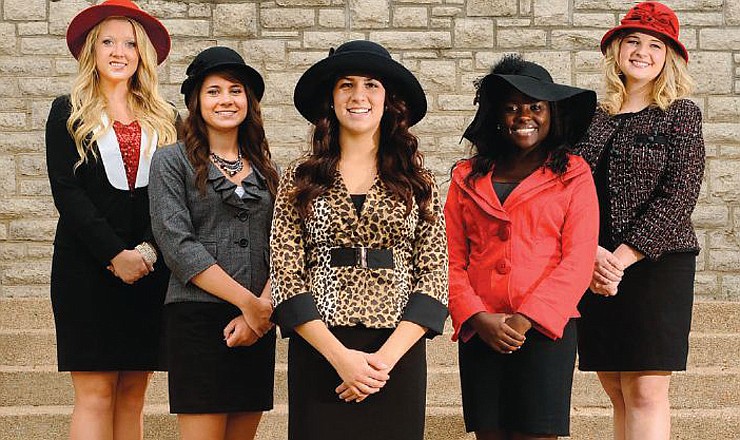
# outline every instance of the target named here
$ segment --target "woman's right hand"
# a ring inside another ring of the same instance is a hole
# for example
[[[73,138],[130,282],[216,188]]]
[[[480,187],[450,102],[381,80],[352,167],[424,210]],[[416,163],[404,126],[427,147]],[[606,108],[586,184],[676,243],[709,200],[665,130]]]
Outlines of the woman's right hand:
[[[496,351],[503,354],[508,354],[519,349],[523,344],[526,338],[507,324],[506,320],[514,315],[509,314],[497,313],[479,312],[471,317],[469,321],[481,339],[492,348]]]
[[[260,337],[264,336],[274,325],[270,320],[273,309],[271,299],[260,297],[255,297],[250,293],[251,298],[246,309],[242,309],[242,313],[245,320],[251,329]]]
[[[128,284],[132,284],[147,275],[151,272],[150,266],[146,262],[141,254],[135,250],[123,250],[112,259],[109,268],[114,274],[124,282]]]
[[[624,273],[624,264],[614,254],[603,247],[599,246],[597,252],[594,264],[594,269],[591,282],[589,287],[591,291],[597,294],[605,296],[611,296],[616,295],[618,285],[621,280]]]
[[[332,366],[334,367],[343,382],[335,390],[345,401],[362,400],[369,395],[376,393],[384,386],[390,377],[387,369],[379,369],[374,367],[368,358],[368,354],[360,351],[349,349],[345,349],[342,354],[331,361]]]

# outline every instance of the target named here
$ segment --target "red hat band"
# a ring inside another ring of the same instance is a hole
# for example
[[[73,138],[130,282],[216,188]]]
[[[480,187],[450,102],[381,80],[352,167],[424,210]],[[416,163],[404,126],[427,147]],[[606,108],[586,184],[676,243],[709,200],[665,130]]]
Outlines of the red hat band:
[[[651,2],[647,2],[636,5],[622,20],[621,24],[626,26],[637,25],[643,25],[640,27],[650,27],[655,28],[655,31],[677,39],[679,31],[678,28],[678,21],[675,14],[671,10],[664,7],[659,7],[662,5]]]

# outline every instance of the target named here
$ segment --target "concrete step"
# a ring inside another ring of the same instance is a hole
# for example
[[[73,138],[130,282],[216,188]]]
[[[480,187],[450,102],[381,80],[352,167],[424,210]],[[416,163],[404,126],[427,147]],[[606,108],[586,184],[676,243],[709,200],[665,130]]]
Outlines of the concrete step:
[[[54,324],[49,298],[0,298],[0,330],[54,329]],[[693,311],[692,331],[706,333],[740,333],[740,302],[706,301],[702,300],[695,303]],[[450,333],[449,320],[446,333]]]
[[[41,407],[0,407],[0,439],[44,440],[66,438],[71,407],[67,406],[43,406]],[[734,440],[740,439],[740,407],[717,410],[672,410],[673,434],[671,440],[719,439]],[[426,432],[425,439],[430,440],[473,440],[473,435],[465,434],[461,410],[456,408],[436,407],[428,407],[427,412]],[[609,410],[598,408],[577,408],[572,411],[571,424],[571,440],[611,440],[611,423]],[[165,405],[148,405],[145,410],[145,439],[177,440],[176,418],[170,415]],[[257,436],[257,440],[284,440],[287,436],[287,406],[278,404],[275,409],[264,415]]]
[[[32,367],[56,364],[56,344],[53,330],[45,329],[41,330],[0,330],[0,366],[25,366]],[[729,333],[707,333],[693,332],[690,337],[690,349],[688,362],[691,367],[715,367],[740,368],[740,335]],[[444,335],[428,342],[428,363],[430,367],[456,367],[458,363],[457,356],[457,345],[453,343]],[[277,344],[277,356],[278,362],[286,363],[287,359],[287,340],[281,338]]]
[[[58,373],[55,366],[32,367],[7,367],[0,367],[0,407],[21,406],[67,405],[73,404],[73,391],[69,373]],[[681,409],[701,408],[706,409],[715,409],[729,407],[740,407],[740,368],[704,367],[696,367],[688,371],[673,374],[671,390],[671,400],[674,408]],[[461,395],[458,371],[456,367],[432,367],[428,372],[427,405],[438,407],[457,407],[461,405]],[[595,374],[575,371],[572,401],[573,407],[609,407],[609,401],[602,389]],[[153,375],[151,383],[148,389],[147,402],[151,404],[164,404],[168,402],[167,378],[165,373],[158,372]],[[275,376],[275,404],[287,404],[287,368],[285,364],[277,364]]]

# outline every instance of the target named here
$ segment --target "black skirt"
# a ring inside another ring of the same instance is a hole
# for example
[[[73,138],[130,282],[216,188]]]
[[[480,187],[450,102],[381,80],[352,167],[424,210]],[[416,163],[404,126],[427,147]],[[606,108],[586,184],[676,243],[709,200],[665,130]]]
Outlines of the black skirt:
[[[184,302],[165,305],[167,355],[170,411],[177,414],[196,414],[250,412],[272,410],[273,400],[275,357],[275,329],[271,331],[251,346],[229,348],[224,341],[223,329],[235,317],[241,314],[238,308],[230,304],[218,303]]]
[[[89,254],[70,247],[56,245],[53,256],[51,280],[51,298],[56,330],[58,371],[148,371],[164,369],[162,350],[162,316],[163,304],[169,278],[169,270],[159,261],[153,272],[131,285],[126,284],[95,262]]]
[[[348,403],[340,400],[334,390],[342,381],[334,369],[322,355],[295,333],[290,339],[288,364],[289,392],[289,440],[377,440],[422,440],[424,436],[426,381],[426,343],[424,338],[418,341],[401,359],[390,373],[390,379],[382,389],[359,403]],[[393,329],[370,329],[363,327],[337,327],[330,330],[346,347],[367,352],[376,352],[392,333]]]
[[[585,371],[685,371],[688,352],[688,338],[690,329],[696,259],[694,253],[675,253],[665,255],[656,261],[642,260],[627,269],[618,288],[618,295],[611,297],[604,297],[587,291],[578,306],[582,316],[578,321],[579,353],[579,369]]]
[[[467,342],[459,341],[459,364],[465,425],[468,432],[501,430],[529,434],[569,436],[569,424],[571,392],[576,349],[576,331],[574,319],[566,325],[562,338],[554,341],[534,329],[527,332],[526,341],[520,350],[509,354],[499,354],[475,335]]]

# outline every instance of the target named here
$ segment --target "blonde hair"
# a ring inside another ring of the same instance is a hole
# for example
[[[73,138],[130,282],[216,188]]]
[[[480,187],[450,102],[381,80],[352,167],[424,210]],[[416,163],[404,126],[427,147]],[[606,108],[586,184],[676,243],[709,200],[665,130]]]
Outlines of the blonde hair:
[[[95,45],[103,23],[112,19],[124,19],[133,25],[139,57],[139,62],[136,71],[129,81],[128,105],[144,131],[158,134],[158,145],[165,145],[175,142],[177,138],[175,126],[176,110],[160,96],[158,89],[157,58],[156,51],[142,26],[137,21],[124,17],[109,17],[94,27],[88,34],[79,56],[78,73],[71,92],[72,111],[67,123],[67,128],[75,142],[80,159],[74,168],[87,161],[90,152],[96,158],[92,145],[113,125],[110,119],[106,125],[102,124],[106,106],[106,99],[100,86],[100,80],[95,61]],[[147,154],[152,154],[155,146],[145,146]],[[100,126],[104,129],[93,131]]]
[[[675,50],[672,45],[667,43],[666,50],[665,64],[659,75],[652,81],[651,100],[653,105],[665,110],[676,100],[690,95],[694,87],[694,81],[688,71],[687,63]],[[612,115],[619,112],[626,96],[626,91],[624,83],[625,79],[618,65],[618,60],[621,42],[627,34],[613,38],[607,47],[603,61],[603,66],[606,82],[606,91],[600,105],[603,110]]]

